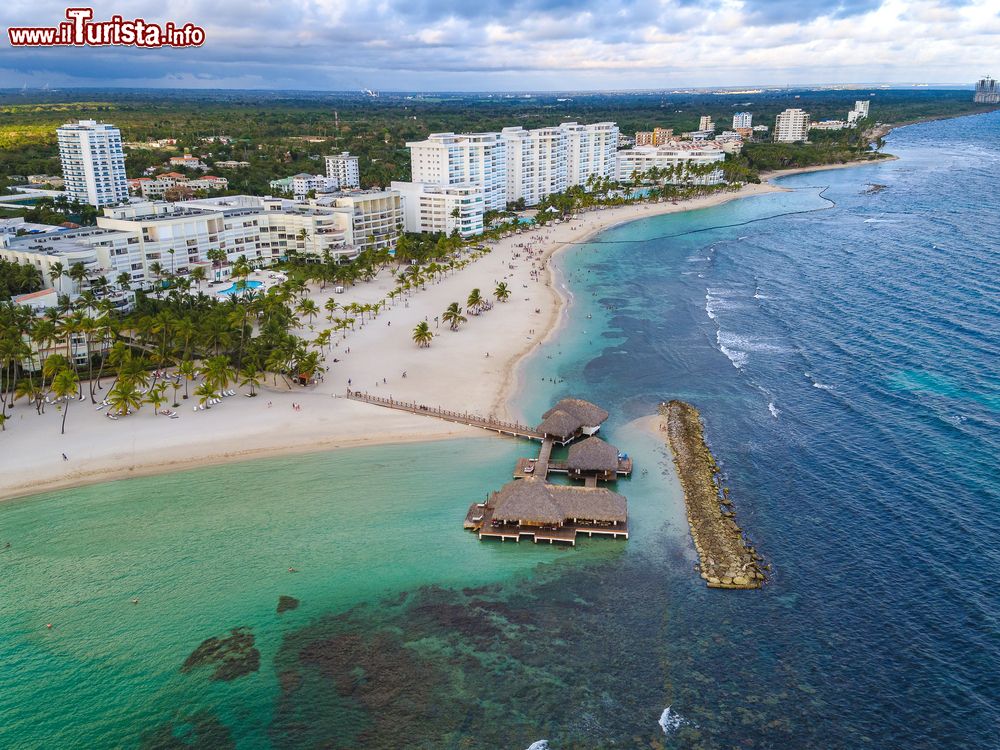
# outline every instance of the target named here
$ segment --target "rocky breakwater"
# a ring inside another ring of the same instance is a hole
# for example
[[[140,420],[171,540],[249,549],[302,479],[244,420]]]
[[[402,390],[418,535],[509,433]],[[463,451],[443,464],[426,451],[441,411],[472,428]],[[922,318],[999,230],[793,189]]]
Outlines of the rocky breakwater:
[[[701,418],[696,408],[684,402],[676,400],[660,404],[661,430],[665,431],[684,493],[687,514],[694,544],[700,558],[701,576],[711,588],[755,589],[761,587],[766,579],[762,559],[747,541],[737,522],[727,489],[720,487],[718,466],[704,439]]]

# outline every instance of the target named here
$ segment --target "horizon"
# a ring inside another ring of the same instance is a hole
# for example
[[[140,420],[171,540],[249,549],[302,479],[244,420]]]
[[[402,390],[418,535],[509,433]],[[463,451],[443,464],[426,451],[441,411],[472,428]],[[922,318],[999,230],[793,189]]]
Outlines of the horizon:
[[[720,85],[682,85],[667,87],[633,88],[553,89],[508,88],[502,89],[439,89],[425,88],[403,89],[367,89],[238,87],[126,86],[105,85],[83,86],[75,85],[52,87],[48,84],[13,86],[0,86],[0,93],[82,91],[116,91],[195,92],[199,93],[230,92],[293,93],[335,95],[443,95],[447,94],[468,95],[561,95],[668,94],[675,93],[711,95],[733,95],[744,94],[748,96],[769,92],[820,91],[862,91],[871,89],[884,91],[925,90],[974,90],[978,80],[993,77],[989,74],[985,74],[971,82],[945,82],[923,83],[892,82],[775,84],[752,83]]]

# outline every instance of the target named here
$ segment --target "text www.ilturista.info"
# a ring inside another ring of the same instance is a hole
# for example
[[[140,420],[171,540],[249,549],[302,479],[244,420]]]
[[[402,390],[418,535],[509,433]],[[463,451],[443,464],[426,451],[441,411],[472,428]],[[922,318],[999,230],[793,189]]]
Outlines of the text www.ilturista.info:
[[[179,25],[172,22],[161,24],[147,22],[140,18],[126,20],[115,14],[109,21],[93,22],[93,8],[67,8],[65,14],[67,21],[48,27],[8,27],[8,34],[11,45],[19,47],[48,46],[129,46],[154,48],[161,47],[197,47],[205,43],[205,32],[203,28],[190,23]]]

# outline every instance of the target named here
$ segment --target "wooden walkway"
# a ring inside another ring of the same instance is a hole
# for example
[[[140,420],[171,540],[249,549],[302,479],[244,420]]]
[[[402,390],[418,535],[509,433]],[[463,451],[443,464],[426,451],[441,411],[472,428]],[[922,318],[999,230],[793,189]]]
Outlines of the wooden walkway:
[[[423,416],[433,417],[455,423],[483,429],[501,434],[541,441],[543,442],[543,452],[545,443],[549,443],[549,452],[551,452],[551,441],[545,440],[544,436],[529,426],[513,422],[507,422],[490,417],[484,417],[464,412],[457,412],[438,407],[433,407],[413,402],[399,401],[389,397],[374,396],[365,392],[348,390],[346,397],[350,400],[358,401]]]
[[[543,448],[538,459],[523,457],[518,459],[517,465],[513,473],[513,478],[517,479],[531,477],[546,479],[549,474],[555,473],[568,474],[567,461],[550,460],[551,449],[546,453],[544,446],[549,440],[543,441]],[[617,473],[618,477],[628,477],[632,474],[633,464],[631,458],[620,458]],[[543,464],[543,453],[545,459]]]

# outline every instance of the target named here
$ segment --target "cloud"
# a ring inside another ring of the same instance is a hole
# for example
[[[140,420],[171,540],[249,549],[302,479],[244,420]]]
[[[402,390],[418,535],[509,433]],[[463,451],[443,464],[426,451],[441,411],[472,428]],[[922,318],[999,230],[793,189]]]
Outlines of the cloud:
[[[64,48],[16,49],[0,42],[0,85],[172,86],[355,89],[365,86],[393,90],[656,88],[689,85],[895,81],[959,82],[972,80],[995,60],[1000,43],[1000,21],[995,0],[650,0],[346,0],[217,0],[211,4],[194,0],[136,0],[122,14],[159,22],[192,22],[206,28],[207,43],[199,49]],[[10,0],[0,5],[0,25],[54,25],[64,17],[65,4],[50,0]]]

